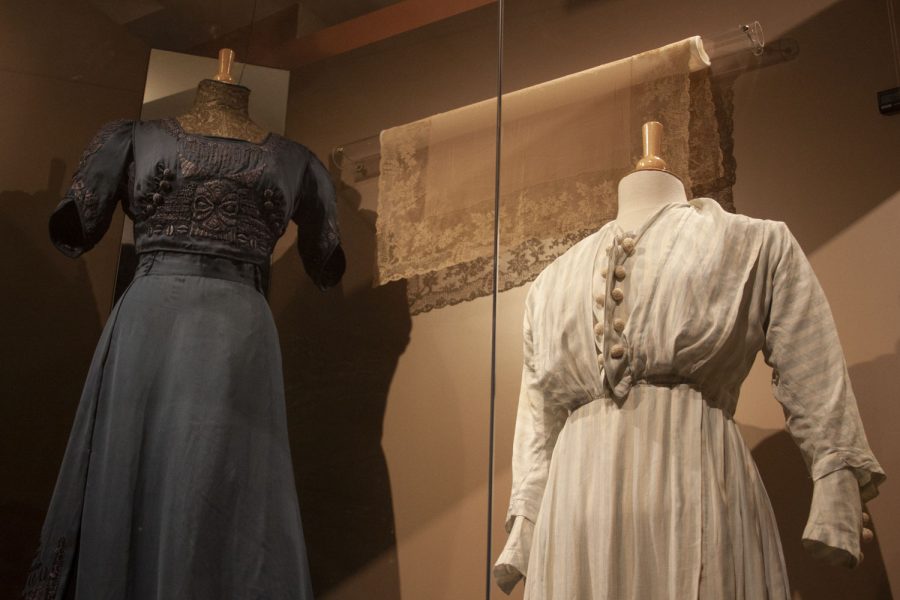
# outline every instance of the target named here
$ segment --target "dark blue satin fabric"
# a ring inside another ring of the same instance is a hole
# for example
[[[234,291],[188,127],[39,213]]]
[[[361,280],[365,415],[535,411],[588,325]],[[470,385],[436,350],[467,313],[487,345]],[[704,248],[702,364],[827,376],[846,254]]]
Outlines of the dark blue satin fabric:
[[[268,264],[272,250],[291,220],[297,224],[297,247],[307,273],[322,290],[340,281],[345,265],[336,214],[335,190],[325,166],[305,146],[272,133],[261,144],[184,132],[176,118],[144,122],[116,121],[105,125],[89,144],[73,177],[72,185],[50,220],[50,238],[59,250],[73,258],[92,248],[107,231],[116,206],[120,203],[133,222],[136,252],[169,251],[221,256],[261,265]]]

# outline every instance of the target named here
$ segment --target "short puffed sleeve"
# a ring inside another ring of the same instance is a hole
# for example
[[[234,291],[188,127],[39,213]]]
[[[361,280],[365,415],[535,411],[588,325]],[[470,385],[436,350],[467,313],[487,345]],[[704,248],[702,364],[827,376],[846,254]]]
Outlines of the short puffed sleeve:
[[[346,265],[345,255],[341,247],[337,215],[335,187],[326,168],[316,156],[309,151],[308,160],[302,180],[299,195],[296,199],[292,218],[298,227],[298,250],[306,271],[315,284],[323,290],[336,285],[342,278]]]
[[[71,185],[63,199],[50,217],[49,230],[51,241],[59,250],[68,256],[74,258],[91,249],[98,243],[109,227],[116,205],[127,194],[128,171],[133,159],[132,146],[133,120],[118,120],[106,124],[99,130],[85,150],[73,177]]]

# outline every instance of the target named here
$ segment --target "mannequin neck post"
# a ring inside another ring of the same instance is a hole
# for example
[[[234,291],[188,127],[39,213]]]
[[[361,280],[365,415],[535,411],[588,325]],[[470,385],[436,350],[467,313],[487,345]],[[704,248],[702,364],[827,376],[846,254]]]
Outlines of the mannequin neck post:
[[[618,207],[616,222],[625,230],[632,230],[637,228],[658,209],[664,205],[676,202],[687,202],[687,196],[684,185],[681,180],[670,172],[658,170],[638,170],[627,175],[620,180],[618,188]]]

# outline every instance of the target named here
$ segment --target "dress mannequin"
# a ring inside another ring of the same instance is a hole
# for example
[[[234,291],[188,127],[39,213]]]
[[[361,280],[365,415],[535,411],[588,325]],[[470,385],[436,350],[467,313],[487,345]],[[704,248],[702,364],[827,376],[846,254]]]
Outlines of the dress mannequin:
[[[278,335],[264,289],[273,251],[293,221],[297,229],[296,252],[314,287],[324,290],[338,284],[345,270],[334,187],[326,168],[307,147],[276,134],[268,136],[248,118],[248,89],[222,81],[201,81],[193,109],[179,121],[174,118],[138,120],[118,119],[103,126],[85,148],[68,189],[47,223],[51,243],[72,259],[94,248],[108,231],[120,206],[133,221],[135,262],[134,277],[115,303],[97,342],[22,598],[48,599],[101,598],[157,599],[277,598],[314,599],[288,436],[282,363]]]
[[[648,122],[642,127],[644,155],[633,171],[620,180],[618,188],[618,210],[615,222],[625,231],[633,231],[637,229],[662,206],[675,202],[688,202],[684,186],[679,178],[667,170],[665,162],[659,157],[662,129],[662,125],[657,122]]]
[[[219,54],[219,73],[212,79],[205,79],[199,83],[194,103],[189,112],[177,118],[178,123],[187,133],[237,139],[255,143],[262,143],[267,138],[268,133],[250,119],[248,110],[250,89],[235,83],[230,73],[235,53],[229,49],[222,49]]]
[[[525,598],[541,600],[564,598],[791,598],[774,516],[756,467],[730,413],[723,410],[713,389],[719,377],[731,378],[728,389],[738,390],[746,372],[734,368],[736,355],[748,369],[764,345],[766,360],[778,375],[773,393],[784,406],[790,432],[805,455],[814,481],[813,502],[802,542],[809,552],[831,563],[853,567],[861,557],[858,541],[872,538],[860,500],[874,498],[883,475],[864,438],[829,311],[810,267],[785,224],[728,214],[710,198],[688,201],[684,185],[659,156],[661,124],[653,122],[643,126],[644,156],[620,183],[617,221],[569,249],[535,279],[525,304],[522,383],[513,452],[513,485],[505,524],[509,537],[493,571],[498,586],[507,593],[527,574]],[[841,440],[841,426],[855,422],[858,453],[835,461],[838,450],[809,459],[812,437]],[[686,356],[702,345],[721,349],[692,366],[653,363],[657,356]],[[823,410],[823,416],[804,415],[809,426],[801,428],[791,411]],[[845,398],[847,417],[827,417]],[[699,419],[681,416],[682,408],[703,414]],[[757,304],[754,299],[770,291],[774,300]],[[817,353],[830,356],[816,363],[804,358]],[[729,346],[728,340],[752,340],[750,345]],[[709,337],[717,327],[722,338]],[[845,383],[826,383],[835,376]],[[748,312],[735,306],[759,307]],[[656,471],[667,461],[673,467]]]

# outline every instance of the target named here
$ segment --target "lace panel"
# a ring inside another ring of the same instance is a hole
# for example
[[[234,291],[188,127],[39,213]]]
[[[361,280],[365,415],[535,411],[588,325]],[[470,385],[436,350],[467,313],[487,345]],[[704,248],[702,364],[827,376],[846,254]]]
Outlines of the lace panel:
[[[731,193],[735,172],[731,136],[731,95],[728,86],[712,80],[709,71],[697,60],[696,42],[692,39],[504,96],[503,153],[501,160],[501,211],[500,292],[530,282],[560,254],[616,216],[617,181],[629,172],[641,153],[640,126],[648,120],[660,120],[666,127],[663,151],[671,170],[680,175],[695,197],[708,195],[734,211]],[[494,102],[484,102],[382,132],[377,234],[379,283],[406,278],[410,312],[414,314],[491,294],[493,238]]]

